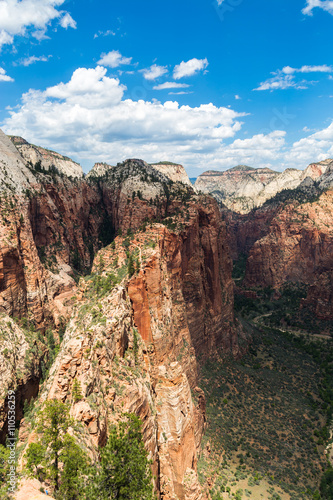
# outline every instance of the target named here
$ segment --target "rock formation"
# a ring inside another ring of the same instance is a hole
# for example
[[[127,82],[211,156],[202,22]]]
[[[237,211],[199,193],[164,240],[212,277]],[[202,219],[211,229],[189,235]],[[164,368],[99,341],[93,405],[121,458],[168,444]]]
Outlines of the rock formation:
[[[49,350],[44,332],[52,327],[55,339],[63,337],[64,323],[68,323],[59,353],[43,386],[39,401],[54,397],[70,402],[72,415],[83,425],[85,441],[92,451],[106,443],[108,425],[118,420],[123,411],[136,412],[144,421],[144,441],[152,459],[157,491],[163,500],[200,500],[202,495],[196,472],[198,453],[205,424],[205,404],[203,392],[198,386],[198,357],[205,359],[220,348],[238,357],[247,348],[247,340],[234,320],[230,254],[226,241],[226,228],[221,219],[217,203],[210,197],[197,194],[187,182],[172,182],[169,176],[140,160],[130,160],[84,179],[59,175],[58,170],[36,168],[32,161],[28,168],[12,143],[2,135],[2,160],[17,169],[15,193],[8,188],[1,193],[0,259],[0,308],[8,331],[1,355],[3,359],[1,421],[3,429],[6,419],[6,388],[14,386],[19,394],[17,420],[21,420],[23,401],[36,396],[43,363],[48,360]],[[79,381],[83,397],[73,404],[72,391],[74,380]],[[22,367],[11,358],[16,355],[29,361]],[[20,433],[22,441],[28,431],[23,420]],[[83,271],[93,274],[76,282]],[[128,270],[130,257],[134,269]],[[17,317],[15,324],[8,316]],[[175,172],[184,178],[180,169]]]
[[[160,163],[151,164],[151,166],[168,177],[175,182],[181,182],[190,186],[193,186],[183,166],[178,164],[176,164],[169,162],[158,162]]]
[[[242,214],[248,213],[254,208],[262,206],[266,201],[272,198],[278,193],[287,189],[294,189],[301,185],[307,179],[322,181],[322,187],[328,187],[333,179],[333,175],[329,175],[333,168],[333,160],[325,160],[323,161],[309,165],[304,171],[290,168],[280,172],[273,171],[267,168],[256,169],[242,165],[235,167],[224,172],[209,171],[204,173],[199,176],[195,184],[196,188],[203,192],[212,194],[216,199],[226,205],[229,209]]]
[[[30,144],[22,138],[17,136],[11,136],[11,140],[25,161],[30,163],[33,166],[39,164],[41,168],[47,171],[53,166],[60,172],[67,176],[75,178],[83,178],[83,172],[80,165],[69,158],[50,150]]]

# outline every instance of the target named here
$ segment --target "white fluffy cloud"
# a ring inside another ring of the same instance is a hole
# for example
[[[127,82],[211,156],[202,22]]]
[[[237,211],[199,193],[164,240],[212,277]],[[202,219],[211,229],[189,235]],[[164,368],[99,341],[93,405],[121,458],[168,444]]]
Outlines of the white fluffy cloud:
[[[64,27],[75,27],[75,22],[67,12],[56,9],[63,4],[65,0],[0,0],[0,48],[6,44],[12,44],[16,35],[25,35],[28,28],[35,29],[35,37],[41,39],[45,33],[50,22],[55,19],[60,19],[60,25]]]
[[[0,82],[12,82],[14,81],[13,78],[12,78],[6,74],[6,71],[2,68],[0,66]]]
[[[303,138],[293,144],[290,154],[290,160],[298,163],[301,162],[306,165],[311,162],[323,160],[333,156],[333,121],[328,127],[312,134],[305,138]]]
[[[260,83],[259,87],[253,90],[261,91],[268,90],[275,90],[282,89],[282,90],[290,88],[303,89],[307,89],[306,81],[296,83],[293,75],[288,74],[282,75],[284,74],[279,74],[265,81]]]
[[[106,54],[105,53],[101,54],[101,57],[97,64],[113,68],[119,67],[121,65],[127,65],[131,64],[132,58],[132,57],[128,58],[121,55],[121,53],[117,50],[113,50]]]
[[[162,76],[168,72],[168,70],[166,66],[159,66],[155,64],[149,68],[142,70],[143,75],[145,79],[150,80],[154,80]]]
[[[241,118],[243,114],[224,107],[217,107],[212,104],[203,104],[197,107],[181,106],[176,101],[169,101],[164,103],[139,100],[125,99],[123,95],[126,88],[116,79],[105,76],[107,69],[98,65],[95,69],[79,68],[74,72],[69,82],[58,84],[43,91],[31,90],[22,96],[22,103],[19,109],[11,110],[10,117],[4,122],[4,128],[7,133],[19,134],[32,142],[56,149],[77,159],[85,165],[92,166],[95,161],[117,162],[129,157],[141,157],[149,161],[158,161],[165,158],[181,161],[188,165],[204,165],[206,156],[213,158],[221,149],[225,140],[230,139],[241,129]]]
[[[175,101],[162,102],[124,99],[126,88],[118,79],[108,77],[106,68],[99,65],[95,68],[77,68],[69,81],[48,88],[44,91],[32,90],[23,95],[20,107],[9,110],[10,116],[3,124],[4,131],[9,134],[21,135],[29,141],[54,149],[79,161],[89,170],[96,161],[105,161],[112,164],[130,157],[140,157],[149,162],[159,161],[163,159],[182,163],[194,175],[208,169],[226,169],[241,163],[257,167],[267,166],[282,169],[290,165],[303,169],[307,164],[333,155],[333,123],[324,130],[311,134],[289,147],[286,143],[286,131],[272,130],[246,138],[236,137],[241,128],[244,113],[238,113],[230,108],[218,107],[210,103],[195,107],[181,106]],[[0,78],[7,75],[0,69]]]
[[[312,15],[313,13],[312,12],[314,8],[320,8],[328,12],[333,15],[333,1],[331,0],[306,0],[306,5],[302,11],[303,14],[308,15]]]
[[[333,66],[323,65],[311,66],[309,65],[305,65],[300,68],[294,68],[286,65],[283,69],[272,73],[273,77],[268,79],[265,81],[260,83],[259,87],[253,90],[263,91],[264,90],[272,90],[293,88],[298,89],[307,89],[309,84],[314,83],[306,80],[297,81],[295,77],[297,73],[305,74],[314,73],[333,73]]]
[[[182,79],[180,78],[191,76],[202,70],[203,70],[208,66],[208,62],[207,58],[203,59],[200,59],[194,58],[186,62],[182,61],[180,64],[175,66],[173,74],[174,79]]]
[[[79,68],[72,75],[71,80],[67,83],[61,83],[53,87],[48,88],[44,93],[36,92],[44,98],[45,104],[51,104],[48,98],[54,98],[63,101],[64,107],[74,106],[73,112],[76,113],[79,107],[83,109],[100,109],[101,111],[105,108],[119,104],[123,96],[124,91],[126,87],[120,84],[119,80],[114,78],[110,78],[106,76],[107,69],[98,65],[95,69]],[[34,91],[25,95],[33,95]],[[60,108],[62,104],[54,106]]]
[[[166,82],[158,85],[153,87],[154,90],[175,89],[173,88],[187,88],[190,86],[187,84],[172,82]]]

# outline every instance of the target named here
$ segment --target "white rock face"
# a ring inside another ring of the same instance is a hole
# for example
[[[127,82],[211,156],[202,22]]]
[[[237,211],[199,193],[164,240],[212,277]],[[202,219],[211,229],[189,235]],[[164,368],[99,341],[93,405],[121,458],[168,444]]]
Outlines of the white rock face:
[[[248,213],[254,208],[262,205],[268,200],[272,198],[278,193],[284,190],[297,188],[300,184],[304,185],[307,179],[317,182],[320,188],[327,188],[333,186],[333,160],[328,159],[317,163],[310,164],[304,171],[290,168],[282,172],[276,172],[267,168],[259,169],[255,169],[242,165],[233,168],[224,172],[207,171],[199,176],[195,184],[197,189],[206,193],[210,193],[230,209],[239,213]]]
[[[30,183],[37,183],[36,179],[30,171],[25,165],[21,156],[17,149],[7,135],[0,129],[0,191],[8,189],[13,191],[20,192],[28,188]]]
[[[15,145],[25,162],[31,162],[33,166],[40,161],[42,168],[48,171],[53,164],[59,171],[67,176],[70,176],[74,178],[83,178],[83,173],[82,168],[79,164],[68,158],[56,152],[48,150],[47,149],[30,144],[20,137],[13,136],[11,139]]]
[[[188,185],[193,186],[183,166],[179,164],[165,163],[162,162],[157,164],[151,164],[152,167],[165,175],[175,182],[181,182]]]
[[[333,187],[333,160],[329,159],[314,165],[324,166],[324,170],[322,174],[318,179],[319,187],[322,189],[327,189]]]
[[[91,171],[87,174],[86,178],[93,177],[100,177],[104,176],[106,172],[115,167],[103,162],[101,162],[103,163],[95,163],[95,164]]]

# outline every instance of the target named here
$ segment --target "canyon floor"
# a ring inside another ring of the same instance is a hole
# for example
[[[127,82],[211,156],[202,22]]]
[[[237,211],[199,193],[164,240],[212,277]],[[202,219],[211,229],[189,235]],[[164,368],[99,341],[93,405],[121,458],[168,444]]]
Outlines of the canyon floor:
[[[255,300],[236,294],[236,309],[243,327],[253,339],[248,354],[238,360],[226,356],[221,352],[206,362],[201,369],[200,385],[204,391],[206,399],[207,428],[202,444],[202,451],[198,465],[199,479],[212,500],[234,499],[273,500],[302,500],[316,498],[321,476],[327,465],[324,445],[327,434],[326,421],[327,402],[324,395],[331,376],[330,368],[333,360],[333,344],[331,335],[318,335],[319,326],[300,321],[299,306],[303,293],[300,289],[283,295],[271,303],[264,290]],[[234,266],[235,283],[242,283],[242,272],[238,269],[243,266],[241,258]],[[285,318],[288,313],[291,325],[285,325]]]

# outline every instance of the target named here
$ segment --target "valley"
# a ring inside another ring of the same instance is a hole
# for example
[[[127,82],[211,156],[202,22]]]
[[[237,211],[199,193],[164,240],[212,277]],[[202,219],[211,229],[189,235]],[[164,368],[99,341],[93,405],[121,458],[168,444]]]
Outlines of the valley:
[[[218,500],[251,498],[255,500],[329,500],[330,470],[326,456],[332,455],[333,370],[333,189],[332,159],[310,165],[306,170],[280,173],[241,166],[219,174],[210,172],[199,177],[193,186],[182,165],[165,161],[153,164],[132,158],[116,165],[97,163],[86,177],[78,164],[60,154],[30,144],[20,137],[8,137],[0,133],[0,358],[1,362],[0,417],[1,456],[5,458],[8,433],[9,391],[15,391],[18,485],[16,500],[51,498],[77,500],[96,499],[76,484],[71,493],[61,493],[64,465],[58,482],[51,476],[28,472],[29,445],[39,443],[38,419],[50,400],[64,404],[71,419],[71,438],[99,472],[110,434],[128,413],[141,419],[142,438],[153,476],[154,496],[162,500]],[[5,479],[1,475],[0,498],[8,498]]]

